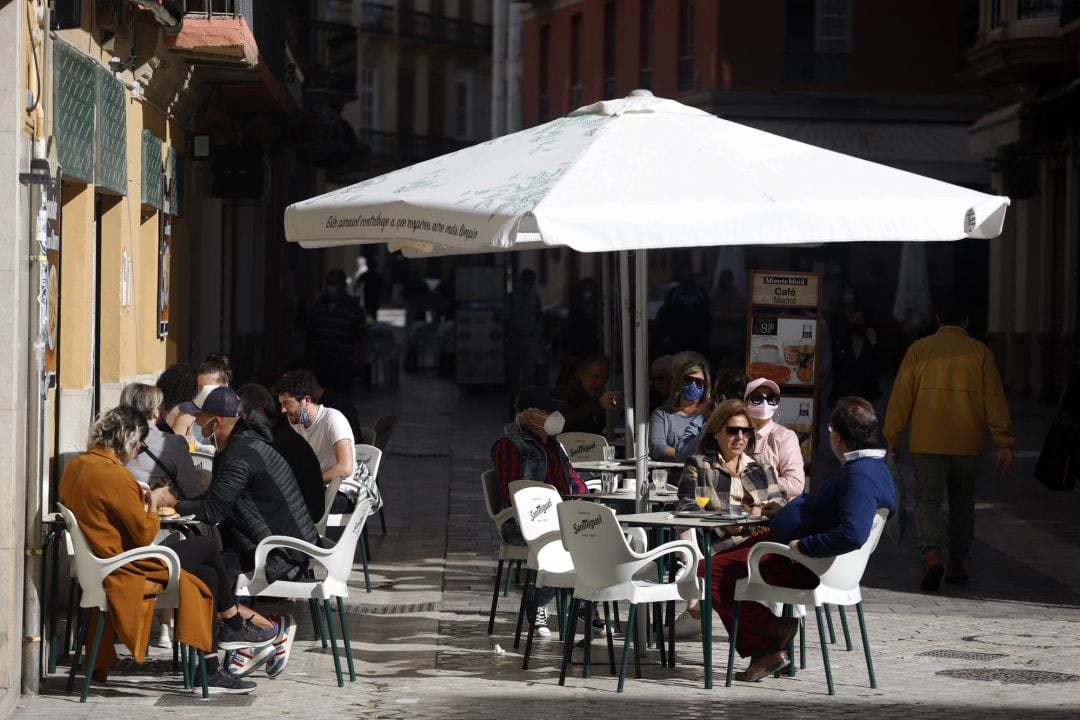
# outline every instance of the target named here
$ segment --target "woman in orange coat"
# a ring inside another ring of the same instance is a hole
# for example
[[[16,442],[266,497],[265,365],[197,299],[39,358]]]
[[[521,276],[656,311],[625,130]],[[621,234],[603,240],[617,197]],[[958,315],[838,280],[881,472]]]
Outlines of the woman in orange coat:
[[[63,473],[59,489],[60,501],[73,512],[93,553],[104,559],[153,542],[160,528],[160,518],[149,496],[124,466],[139,452],[148,430],[145,418],[134,408],[120,407],[103,412],[90,427],[86,451],[69,464]],[[276,635],[276,629],[258,628],[240,617],[231,590],[232,578],[225,577],[216,546],[199,538],[194,541],[183,541],[173,546],[181,559],[180,602],[176,624],[176,641],[209,652],[214,648],[215,596],[223,630],[228,623],[241,625],[240,633],[218,631],[225,635],[251,636],[251,642],[231,643],[234,648],[267,643]],[[108,604],[102,644],[95,665],[95,678],[104,681],[109,666],[117,659],[111,639],[117,635],[139,663],[144,659],[157,595],[168,581],[168,570],[159,560],[147,559],[129,563],[108,576],[103,583]],[[253,688],[254,684],[228,675],[213,656],[207,658],[207,684],[234,690],[237,683]],[[221,607],[221,599],[228,598],[229,607]],[[96,619],[92,618],[90,628],[95,627]]]

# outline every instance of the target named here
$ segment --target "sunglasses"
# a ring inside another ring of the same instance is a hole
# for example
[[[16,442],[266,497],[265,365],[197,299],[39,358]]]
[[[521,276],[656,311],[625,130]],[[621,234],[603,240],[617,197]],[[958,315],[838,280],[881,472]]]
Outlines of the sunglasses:
[[[781,397],[775,393],[770,393],[765,395],[761,394],[756,394],[750,395],[747,399],[748,403],[755,406],[760,405],[764,402],[771,406],[778,406]]]
[[[725,426],[724,429],[726,433],[729,437],[734,437],[741,434],[747,437],[752,436],[754,431],[753,428],[741,426]]]
[[[705,387],[705,381],[703,378],[693,377],[683,377],[683,384],[690,383],[703,388]]]

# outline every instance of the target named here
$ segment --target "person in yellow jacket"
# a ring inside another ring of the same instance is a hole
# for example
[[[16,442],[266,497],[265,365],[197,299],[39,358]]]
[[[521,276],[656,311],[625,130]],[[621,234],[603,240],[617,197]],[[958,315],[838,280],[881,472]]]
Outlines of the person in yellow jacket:
[[[890,397],[883,431],[889,452],[896,452],[904,429],[910,419],[909,449],[912,455],[916,480],[916,532],[919,549],[923,556],[922,590],[938,591],[943,574],[947,583],[963,583],[969,578],[963,564],[968,555],[974,538],[974,489],[988,429],[997,448],[996,467],[1003,475],[1012,466],[1014,437],[1000,376],[990,349],[967,334],[968,314],[958,302],[951,300],[938,307],[939,331],[912,344],[901,363]],[[941,564],[940,506],[946,491],[949,499],[948,526],[948,570]]]

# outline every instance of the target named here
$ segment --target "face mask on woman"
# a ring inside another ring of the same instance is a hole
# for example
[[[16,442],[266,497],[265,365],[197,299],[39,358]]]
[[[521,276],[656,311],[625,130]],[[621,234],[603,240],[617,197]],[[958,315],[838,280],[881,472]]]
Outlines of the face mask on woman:
[[[752,418],[760,420],[767,420],[771,419],[777,410],[777,406],[773,406],[766,403],[763,403],[759,405],[748,405],[747,410]]]
[[[703,385],[697,384],[690,380],[686,380],[680,386],[679,393],[682,398],[689,402],[696,403],[703,397],[705,389]]]
[[[546,433],[551,436],[560,434],[563,430],[565,422],[565,419],[559,411],[554,411],[546,418],[543,424],[543,428]]]

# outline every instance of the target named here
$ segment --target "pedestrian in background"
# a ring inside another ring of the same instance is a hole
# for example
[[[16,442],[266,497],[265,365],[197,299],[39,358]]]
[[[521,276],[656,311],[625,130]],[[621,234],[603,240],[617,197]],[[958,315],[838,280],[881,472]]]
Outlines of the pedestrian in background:
[[[996,467],[1003,475],[1012,466],[1014,437],[1000,376],[990,349],[967,334],[969,314],[957,300],[949,300],[940,305],[936,316],[940,327],[934,335],[918,340],[908,349],[897,374],[888,405],[884,432],[889,453],[897,451],[901,434],[910,419],[909,449],[912,454],[916,480],[916,530],[919,549],[923,556],[922,590],[938,591],[943,574],[947,583],[964,583],[968,578],[963,562],[968,557],[974,536],[974,490],[988,429],[997,448]],[[946,491],[948,495],[948,570],[941,563],[940,506]]]

